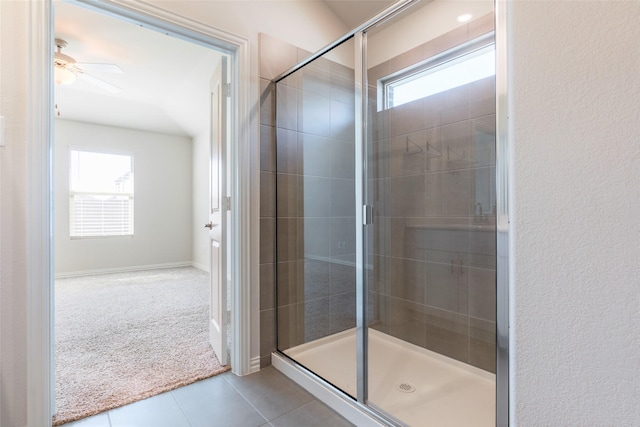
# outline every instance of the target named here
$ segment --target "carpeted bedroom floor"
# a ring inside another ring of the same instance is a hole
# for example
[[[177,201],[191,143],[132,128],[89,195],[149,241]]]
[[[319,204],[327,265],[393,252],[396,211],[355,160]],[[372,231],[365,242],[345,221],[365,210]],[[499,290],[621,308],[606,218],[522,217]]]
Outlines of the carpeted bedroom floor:
[[[55,426],[149,397],[226,371],[227,367],[221,366],[208,341],[209,286],[207,273],[191,267],[57,279],[55,285],[56,409]]]

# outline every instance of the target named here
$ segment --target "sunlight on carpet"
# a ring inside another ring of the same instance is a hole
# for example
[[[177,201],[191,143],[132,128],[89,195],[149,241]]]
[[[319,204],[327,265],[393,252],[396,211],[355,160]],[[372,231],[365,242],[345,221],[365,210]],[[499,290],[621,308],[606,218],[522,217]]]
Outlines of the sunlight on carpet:
[[[58,425],[137,401],[226,371],[228,367],[221,366],[208,342],[209,285],[207,273],[191,267],[58,279],[55,284],[56,404],[57,410],[53,425]]]

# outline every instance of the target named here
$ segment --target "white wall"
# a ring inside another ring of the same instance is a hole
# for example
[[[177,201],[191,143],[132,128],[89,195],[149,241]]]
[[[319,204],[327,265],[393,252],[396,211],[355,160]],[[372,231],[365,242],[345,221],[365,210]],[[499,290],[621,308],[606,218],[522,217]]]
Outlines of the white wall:
[[[512,349],[513,419],[520,426],[640,426],[640,208],[640,2],[612,1],[575,2],[557,1],[513,1],[510,11],[510,109],[512,156],[511,204],[512,248]]]
[[[28,73],[26,38],[28,34],[27,22],[28,12],[28,2],[0,1],[0,98],[0,115],[6,118],[6,147],[0,147],[0,425],[10,427],[26,425],[26,365],[27,353],[26,336],[27,314],[25,310],[27,294],[26,247],[27,225],[26,211],[27,207],[25,191],[27,179],[27,110],[28,89],[25,77]]]
[[[55,275],[70,275],[91,272],[125,270],[138,267],[183,264],[190,264],[192,260],[192,145],[189,137],[178,136],[57,119],[55,123],[54,201],[55,213]],[[71,149],[133,155],[134,171],[134,236],[99,238],[69,238],[69,153]]]
[[[437,0],[412,7],[392,21],[372,30],[369,35],[367,60],[369,68],[371,68],[425,43],[466,24],[457,21],[458,16],[468,13],[472,14],[474,20],[493,12],[494,1],[489,0]]]

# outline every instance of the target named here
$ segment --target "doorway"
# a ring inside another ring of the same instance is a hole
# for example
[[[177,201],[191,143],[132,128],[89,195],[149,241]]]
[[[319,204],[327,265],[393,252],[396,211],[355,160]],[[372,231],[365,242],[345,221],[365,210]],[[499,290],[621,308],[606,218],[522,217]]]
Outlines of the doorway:
[[[54,77],[57,82],[68,70],[76,81],[56,85],[55,158],[54,201],[57,214],[55,223],[56,321],[56,424],[134,401],[226,370],[226,349],[218,347],[215,355],[209,347],[206,331],[210,277],[218,276],[219,262],[210,269],[206,231],[201,226],[210,214],[201,200],[209,198],[209,169],[221,171],[222,156],[209,156],[209,140],[228,139],[217,127],[218,100],[213,113],[208,93],[210,76],[226,62],[225,54],[67,3],[56,4],[56,46]],[[226,188],[215,193],[227,194]],[[94,367],[101,366],[97,376]]]
[[[248,143],[248,132],[244,125],[239,127],[238,115],[246,116],[247,106],[237,100],[246,96],[247,90],[236,78],[241,72],[245,73],[248,66],[247,55],[247,41],[172,15],[156,11],[149,13],[138,10],[126,9],[94,2],[92,7],[106,14],[119,17],[149,29],[162,30],[163,34],[171,35],[224,52],[230,56],[230,73],[233,79],[229,89],[231,109],[230,114],[231,129],[230,160],[230,208],[232,218],[245,207],[248,177],[248,153],[243,153],[241,147]],[[41,348],[29,362],[35,375],[30,376],[30,384],[39,384],[31,388],[38,391],[29,394],[34,403],[29,405],[30,419],[49,422],[53,409],[53,394],[51,376],[53,369],[51,345],[53,335],[52,308],[52,289],[32,285],[41,277],[43,283],[52,282],[53,273],[51,261],[53,250],[52,242],[45,239],[32,246],[41,257],[34,257],[31,268],[35,272],[30,278],[33,292],[29,299],[33,314],[32,325],[38,324],[40,332],[30,327],[29,338],[32,348]],[[245,313],[249,305],[240,303],[248,298],[248,290],[239,284],[248,282],[241,280],[245,274],[236,261],[237,256],[233,256],[230,261],[231,281],[230,304],[237,307],[232,316],[236,321],[231,332],[234,337],[231,362],[236,373],[246,373],[250,365],[248,348],[241,343],[245,340],[234,338],[248,335],[248,328],[244,325]],[[37,145],[32,157],[35,162],[41,160],[48,166],[51,162],[49,141],[52,130],[49,112],[53,112],[53,103],[49,104],[53,94],[52,86],[45,85],[33,92],[30,102],[33,110],[41,110],[41,114],[32,114],[31,126],[35,131],[35,139],[43,142],[42,146]],[[52,220],[50,182],[46,179],[39,181],[36,177],[33,184],[33,198],[36,202],[31,207],[33,223],[50,224]],[[246,256],[248,233],[239,234],[247,228],[247,219],[234,222],[229,232],[237,243],[232,253]],[[47,18],[53,11],[49,9],[51,3],[44,3],[35,8],[32,18],[32,25],[37,28],[43,22],[50,22]],[[50,52],[54,37],[41,35],[33,43],[34,51]],[[50,60],[43,61],[49,55],[44,55],[36,60],[34,66],[41,74],[45,83],[51,70]],[[43,170],[43,176],[47,176],[50,165]]]

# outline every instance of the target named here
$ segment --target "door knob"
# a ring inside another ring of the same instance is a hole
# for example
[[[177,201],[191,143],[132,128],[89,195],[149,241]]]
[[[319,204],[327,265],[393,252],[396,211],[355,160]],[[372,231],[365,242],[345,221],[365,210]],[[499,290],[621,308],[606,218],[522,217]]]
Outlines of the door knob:
[[[208,223],[203,226],[206,228],[212,229],[212,228],[217,226],[219,224],[214,224],[211,222]]]

